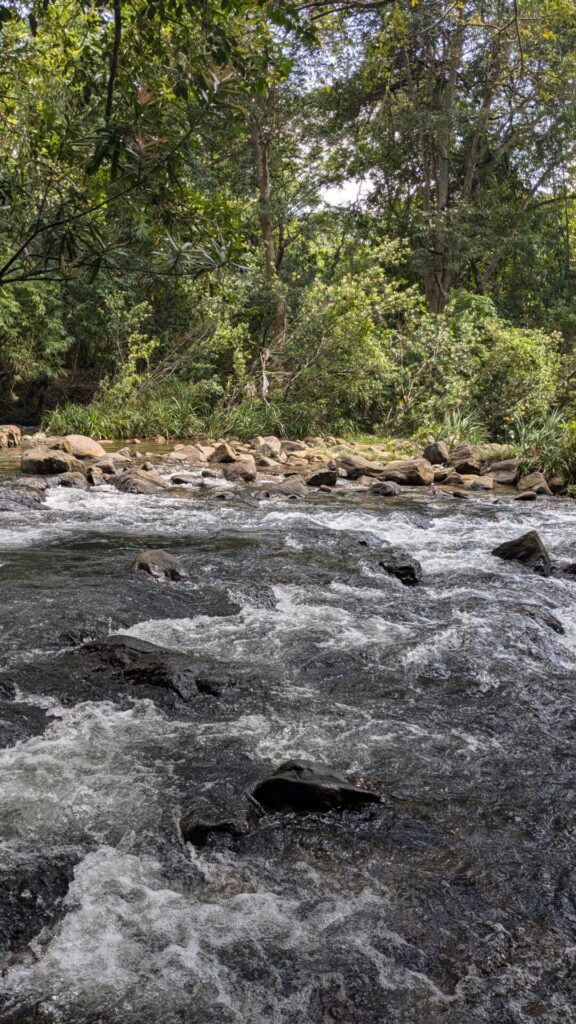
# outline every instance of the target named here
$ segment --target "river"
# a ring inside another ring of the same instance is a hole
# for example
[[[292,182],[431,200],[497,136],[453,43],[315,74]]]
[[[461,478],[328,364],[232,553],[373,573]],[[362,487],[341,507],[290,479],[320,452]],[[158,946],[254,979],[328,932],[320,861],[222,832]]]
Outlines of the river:
[[[123,494],[105,485],[88,492],[51,488],[44,506],[0,515],[2,679],[17,689],[2,702],[0,816],[0,933],[6,950],[0,985],[0,1021],[30,1024],[509,1024],[574,1022],[576,901],[574,789],[576,594],[574,578],[547,578],[489,555],[495,544],[537,528],[554,559],[576,559],[575,504],[559,497],[526,504],[505,496],[461,500],[412,490],[393,500],[346,492],[290,502],[237,491],[227,502],[194,492],[159,497]],[[343,813],[266,815],[243,837],[215,835],[199,850],[182,842],[177,824],[188,806],[238,802],[272,767],[298,756],[343,772],[382,795],[382,803]],[[103,688],[101,694],[56,671],[62,653],[109,632],[127,633],[188,654],[218,686],[187,703]],[[148,547],[163,547],[179,557],[190,574],[185,581],[160,583],[128,568],[136,552]],[[422,563],[423,583],[409,588],[378,567],[378,544],[405,549]],[[548,611],[561,620],[564,635],[549,627]]]

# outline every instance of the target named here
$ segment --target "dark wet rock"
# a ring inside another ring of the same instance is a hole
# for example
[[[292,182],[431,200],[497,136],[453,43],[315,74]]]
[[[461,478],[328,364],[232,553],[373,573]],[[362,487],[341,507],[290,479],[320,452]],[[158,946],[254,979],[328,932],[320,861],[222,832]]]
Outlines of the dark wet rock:
[[[424,458],[434,465],[443,465],[447,463],[449,459],[449,450],[447,444],[442,441],[433,441],[426,446],[423,453]]]
[[[22,454],[21,463],[22,472],[26,474],[52,475],[70,472],[84,472],[83,464],[67,451],[42,446],[35,448],[25,449]]]
[[[457,499],[469,499],[471,495],[467,491],[458,489],[451,492],[452,496]]]
[[[401,583],[407,586],[412,586],[418,584],[422,578],[422,569],[419,561],[407,554],[399,553],[390,553],[379,559],[379,565],[389,574],[399,579]]]
[[[167,482],[157,475],[140,469],[136,469],[127,471],[114,477],[111,481],[116,488],[123,493],[140,494],[157,494],[168,487]]]
[[[382,481],[370,487],[370,494],[382,497],[395,497],[402,493],[400,485],[392,481]]]
[[[47,925],[54,923],[63,912],[63,901],[73,877],[74,868],[77,858],[68,853],[48,858],[31,856],[17,867],[6,868],[5,864],[0,866],[0,947],[6,950],[19,951]]]
[[[305,477],[305,484],[310,487],[326,487],[331,488],[335,486],[338,479],[337,470],[326,467],[321,467]]]
[[[551,563],[548,553],[536,531],[530,531],[520,537],[497,546],[491,553],[497,557],[506,560],[516,561],[526,565],[541,575],[549,576],[551,572]]]
[[[232,781],[219,779],[204,787],[199,787],[180,818],[180,830],[184,841],[189,842],[198,848],[204,847],[212,836],[226,836],[237,838],[246,835],[257,822],[262,813],[260,808],[241,787],[243,778],[248,773],[249,785],[253,785],[254,769],[239,765]]]
[[[144,571],[156,579],[166,579],[175,581],[186,578],[187,572],[177,558],[167,552],[156,549],[149,549],[138,554],[132,564],[133,569]]]
[[[135,686],[157,687],[174,691],[182,700],[189,701],[198,691],[195,676],[195,666],[186,655],[172,652],[149,642],[125,635],[113,635],[84,645],[78,653],[87,660],[88,668],[95,672],[107,672],[120,677],[122,681]]]
[[[223,473],[225,479],[231,482],[253,482],[257,477],[257,468],[254,458],[250,455],[243,455],[241,459],[225,464]]]
[[[87,470],[87,480],[91,486],[99,486],[105,482],[105,477],[102,468],[98,466],[90,466]]]
[[[11,688],[7,682],[3,682],[0,686],[0,748],[10,747],[33,736],[42,734],[50,724],[51,718],[45,710],[33,704],[29,704],[14,699],[14,692],[8,692]]]
[[[318,812],[336,809],[354,808],[366,803],[381,803],[381,797],[374,792],[357,787],[349,782],[343,775],[303,761],[293,760],[283,764],[254,788],[253,797],[268,812],[284,810],[300,812]]]
[[[84,490],[89,490],[89,482],[84,474],[79,472],[66,472],[56,477],[52,480],[53,485]]]
[[[384,480],[391,480],[399,484],[406,486],[420,486],[427,485],[433,482],[434,478],[434,468],[425,458],[418,458],[417,459],[397,460],[387,463],[382,470],[382,476]]]
[[[459,473],[464,476],[480,474],[482,469],[482,463],[481,459],[470,456],[465,458],[452,461],[455,472]]]
[[[516,459],[508,459],[500,461],[491,462],[489,471],[496,483],[508,486],[513,486],[517,482],[519,475],[519,461]]]
[[[517,488],[519,492],[532,491],[538,494],[551,495],[551,491],[546,481],[544,474],[540,472],[534,472],[522,477],[517,484]]]

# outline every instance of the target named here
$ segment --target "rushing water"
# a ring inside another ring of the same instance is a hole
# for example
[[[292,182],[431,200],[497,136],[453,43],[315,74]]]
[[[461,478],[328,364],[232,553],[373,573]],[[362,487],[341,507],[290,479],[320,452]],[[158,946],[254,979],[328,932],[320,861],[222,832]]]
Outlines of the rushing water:
[[[576,581],[543,577],[489,555],[495,544],[537,527],[554,558],[576,559],[574,503],[553,498],[530,505],[490,497],[463,501],[411,492],[396,500],[320,495],[295,503],[240,494],[224,502],[208,496],[133,497],[103,486],[87,493],[51,488],[45,507],[0,518],[2,677],[16,685],[16,698],[3,704],[6,747],[0,751],[1,932],[8,950],[1,980],[0,1021],[70,1024],[511,1024],[574,1022],[576,901],[574,792]],[[383,804],[343,814],[267,816],[244,838],[215,837],[200,851],[181,843],[177,821],[189,805],[234,804],[272,767],[295,755],[325,764],[382,793]],[[229,681],[221,696],[201,695],[188,704],[139,698],[135,692],[97,694],[54,672],[59,655],[89,639],[119,630],[189,654],[206,670]],[[185,563],[188,581],[160,584],[128,569],[135,552],[150,546],[168,548]],[[408,551],[422,562],[424,582],[413,589],[382,573],[372,539]],[[566,627],[561,636],[541,616],[551,610]]]

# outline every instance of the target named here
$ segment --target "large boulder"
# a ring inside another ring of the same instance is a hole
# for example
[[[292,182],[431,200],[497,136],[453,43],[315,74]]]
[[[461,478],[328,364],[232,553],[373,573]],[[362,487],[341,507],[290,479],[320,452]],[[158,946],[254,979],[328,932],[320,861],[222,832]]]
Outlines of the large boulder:
[[[208,459],[208,455],[214,452],[214,447],[205,448],[199,445],[177,445],[173,452],[169,453],[167,457],[168,459],[181,462],[206,463]]]
[[[421,486],[431,484],[434,479],[434,469],[431,463],[427,459],[421,458],[415,458],[417,459],[397,460],[387,463],[381,470],[381,474],[384,480],[391,480],[401,485]]]
[[[519,475],[519,460],[511,458],[504,460],[490,463],[490,474],[496,483],[506,486],[513,486],[517,482]]]
[[[541,575],[549,576],[552,570],[551,561],[547,551],[537,532],[533,530],[528,532],[517,538],[497,546],[491,553],[495,556],[505,560],[513,560],[526,565]]]
[[[434,465],[445,465],[449,459],[449,450],[447,444],[442,441],[433,441],[426,445],[422,456]]]
[[[543,473],[539,472],[533,472],[522,477],[517,484],[517,490],[520,492],[527,491],[531,491],[537,494],[550,495],[552,494],[545,477]]]
[[[225,464],[223,472],[225,479],[231,482],[253,482],[257,477],[257,468],[254,458],[250,455],[243,455],[242,459],[237,461]]]
[[[361,456],[352,454],[346,454],[338,457],[336,463],[338,468],[344,471],[348,479],[355,480],[362,476],[373,476],[378,477],[382,474],[383,468],[382,464],[370,461]]]
[[[63,439],[68,443],[71,454],[79,459],[96,459],[105,456],[106,452],[102,445],[90,438],[84,435],[74,434],[69,434]]]
[[[156,579],[166,579],[176,581],[187,577],[187,573],[179,560],[167,552],[157,549],[150,549],[139,553],[134,560],[132,564],[132,568],[146,572]]]
[[[21,461],[21,469],[24,474],[43,475],[50,475],[77,472],[85,473],[85,469],[82,463],[69,453],[59,449],[42,446],[35,448],[25,449],[22,454]]]
[[[0,425],[0,448],[7,448],[20,446],[21,440],[21,431],[19,426],[11,425]]]
[[[264,810],[271,812],[283,810],[302,812],[320,812],[335,809],[355,808],[366,803],[378,803],[382,801],[378,794],[353,785],[343,775],[303,761],[293,760],[283,764],[254,788],[253,797]]]

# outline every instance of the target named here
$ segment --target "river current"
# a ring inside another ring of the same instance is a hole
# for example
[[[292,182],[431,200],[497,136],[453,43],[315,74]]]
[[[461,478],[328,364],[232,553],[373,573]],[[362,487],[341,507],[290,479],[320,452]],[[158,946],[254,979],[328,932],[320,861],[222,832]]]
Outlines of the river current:
[[[574,1022],[576,931],[574,767],[576,663],[576,578],[543,578],[520,565],[492,558],[492,547],[537,528],[553,559],[576,560],[575,504],[555,497],[527,505],[505,496],[461,500],[414,490],[392,500],[346,492],[290,502],[236,491],[228,502],[196,493],[158,497],[124,494],[104,485],[87,492],[52,487],[43,506],[0,515],[2,679],[17,688],[2,704],[0,766],[0,933],[5,949],[0,986],[0,1022],[54,1024],[513,1024]],[[189,806],[232,805],[272,768],[295,756],[327,766],[382,794],[382,804],[342,813],[266,815],[245,837],[213,836],[201,850],[182,843],[177,822]],[[111,632],[123,632],[187,654],[224,687],[185,704],[126,692],[86,692],[48,669],[59,653]],[[160,583],[129,568],[137,551],[160,547],[177,555],[189,573],[185,581]],[[407,551],[422,563],[423,583],[408,588],[377,565],[380,543]],[[564,635],[549,626],[549,612],[564,625]]]

